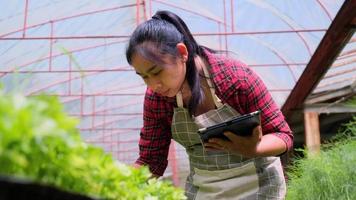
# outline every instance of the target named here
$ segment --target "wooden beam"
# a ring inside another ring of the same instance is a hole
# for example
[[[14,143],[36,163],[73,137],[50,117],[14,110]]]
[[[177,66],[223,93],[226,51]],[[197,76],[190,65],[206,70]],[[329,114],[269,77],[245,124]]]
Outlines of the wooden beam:
[[[311,155],[318,154],[320,150],[320,135],[319,122],[319,118],[318,113],[314,112],[304,112],[304,116],[305,134],[305,138],[306,146],[308,150],[308,155]]]
[[[323,94],[318,94],[310,96],[305,100],[304,104],[308,105],[309,104],[314,104],[324,102],[330,100],[330,99],[341,98],[348,95],[353,92],[349,87],[336,91],[330,92],[323,92]]]
[[[319,93],[310,95],[305,101],[304,103],[306,104],[310,104],[319,103],[327,101],[331,99],[340,98],[350,95],[356,95],[356,81],[354,81],[351,85],[347,86],[346,87],[331,91]]]
[[[320,114],[323,113],[329,114],[332,113],[356,113],[356,106],[349,105],[343,104],[332,104],[321,103],[317,104],[305,105],[304,110],[308,112],[315,112]]]
[[[310,60],[301,76],[297,82],[294,88],[288,97],[285,103],[282,108],[282,111],[286,117],[288,119],[294,109],[301,108],[304,102],[307,97],[313,90],[327,71],[343,48],[353,35],[355,26],[354,26],[356,15],[356,0],[346,0],[340,9]]]

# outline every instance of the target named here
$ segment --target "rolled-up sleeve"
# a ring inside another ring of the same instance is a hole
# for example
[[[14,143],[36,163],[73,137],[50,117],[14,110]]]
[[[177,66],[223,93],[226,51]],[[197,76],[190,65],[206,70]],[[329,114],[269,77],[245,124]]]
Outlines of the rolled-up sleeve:
[[[282,113],[272,98],[270,93],[267,89],[265,85],[258,75],[249,68],[247,66],[244,70],[244,77],[243,81],[240,81],[241,85],[239,97],[239,101],[247,112],[252,112],[257,110],[261,110],[261,122],[262,126],[263,134],[273,134],[281,139],[285,142],[288,152],[293,146],[293,136],[292,132],[285,119]]]
[[[143,122],[143,127],[141,130],[139,144],[139,157],[136,161],[136,164],[143,165],[147,165],[152,173],[159,176],[162,176],[166,168],[168,163],[167,159],[171,140],[171,133],[170,126],[162,113],[165,113],[166,105],[158,99],[150,90],[147,90],[145,97],[144,103]]]

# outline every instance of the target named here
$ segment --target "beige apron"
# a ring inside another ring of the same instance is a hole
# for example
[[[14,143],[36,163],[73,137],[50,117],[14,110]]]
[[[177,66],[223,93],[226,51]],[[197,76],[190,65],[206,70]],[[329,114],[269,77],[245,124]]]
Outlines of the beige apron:
[[[216,200],[224,199],[228,200],[245,199],[284,199],[286,189],[283,171],[279,157],[250,158],[246,158],[240,155],[235,155],[222,151],[206,151],[197,132],[199,128],[207,127],[229,119],[240,114],[227,104],[222,104],[215,94],[215,90],[209,78],[207,80],[217,109],[211,110],[203,114],[196,117],[190,115],[187,109],[184,108],[181,93],[177,94],[177,101],[178,107],[174,108],[174,112],[172,122],[172,135],[173,139],[184,147],[189,157],[190,165],[190,173],[187,178],[185,191],[188,199],[209,200],[209,199]],[[205,76],[209,77],[208,70],[204,68]]]

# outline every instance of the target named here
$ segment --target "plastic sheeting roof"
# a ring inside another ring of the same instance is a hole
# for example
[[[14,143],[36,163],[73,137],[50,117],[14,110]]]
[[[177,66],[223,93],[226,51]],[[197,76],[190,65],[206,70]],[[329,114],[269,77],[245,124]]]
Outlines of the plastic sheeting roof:
[[[14,0],[12,1],[0,1],[0,80],[6,91],[20,89],[28,95],[35,95],[41,92],[47,92],[59,96],[69,114],[81,117],[80,130],[86,140],[101,146],[112,153],[120,160],[131,163],[137,156],[137,143],[139,129],[142,124],[142,104],[145,86],[126,61],[124,53],[128,38],[134,28],[158,10],[170,10],[181,16],[186,22],[199,43],[220,50],[228,50],[236,53],[237,57],[253,68],[262,78],[278,104],[282,106],[304,69],[327,29],[343,3],[343,0],[217,0],[207,1],[203,0],[185,1],[171,0],[167,1],[159,0],[108,0],[104,1],[80,0],[76,1],[62,0]],[[316,92],[336,87],[333,81],[348,79],[355,80],[355,39],[343,51],[344,57],[336,61],[334,66],[326,76],[330,78],[322,80]],[[354,72],[343,77],[334,74],[340,74],[340,71]]]

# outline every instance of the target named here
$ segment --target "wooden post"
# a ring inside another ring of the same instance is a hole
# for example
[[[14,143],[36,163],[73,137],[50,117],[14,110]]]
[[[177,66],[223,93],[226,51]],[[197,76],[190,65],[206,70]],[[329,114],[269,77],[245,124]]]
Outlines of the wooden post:
[[[173,185],[178,187],[180,183],[179,180],[179,169],[178,162],[176,154],[176,146],[174,141],[172,140],[170,145],[169,152],[169,157],[168,159],[171,166],[172,172],[172,179]]]
[[[315,112],[311,112],[305,111],[304,114],[305,135],[306,148],[308,149],[308,156],[309,154],[313,155],[318,154],[320,150],[320,137],[319,120],[319,116],[318,118],[319,113]]]

